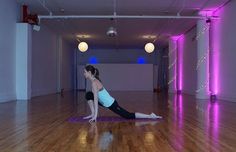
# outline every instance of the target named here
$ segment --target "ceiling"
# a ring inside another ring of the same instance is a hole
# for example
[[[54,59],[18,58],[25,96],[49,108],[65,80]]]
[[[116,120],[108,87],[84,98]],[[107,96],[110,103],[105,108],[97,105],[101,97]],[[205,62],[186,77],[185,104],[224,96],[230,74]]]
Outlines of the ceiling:
[[[60,34],[72,44],[76,46],[77,44],[76,35],[88,35],[88,38],[83,37],[78,39],[88,42],[90,48],[143,48],[146,42],[154,42],[157,47],[166,47],[168,44],[168,38],[172,35],[174,36],[182,34],[193,27],[196,23],[197,19],[170,18],[146,19],[128,18],[122,19],[120,18],[112,20],[108,18],[99,19],[97,18],[88,18],[81,19],[42,19],[40,24],[44,24],[53,30]],[[178,13],[181,16],[194,16],[198,15],[198,12],[204,10],[215,10],[230,0],[96,0],[98,1],[92,0],[16,0],[20,4],[27,4],[31,13],[36,13],[39,15],[49,15],[49,11],[54,15],[89,15],[93,16],[102,15],[113,15],[115,11],[117,15],[134,15],[136,16],[141,15],[164,16],[177,16]],[[117,30],[118,34],[116,37],[107,37],[106,32],[110,26],[114,26]]]

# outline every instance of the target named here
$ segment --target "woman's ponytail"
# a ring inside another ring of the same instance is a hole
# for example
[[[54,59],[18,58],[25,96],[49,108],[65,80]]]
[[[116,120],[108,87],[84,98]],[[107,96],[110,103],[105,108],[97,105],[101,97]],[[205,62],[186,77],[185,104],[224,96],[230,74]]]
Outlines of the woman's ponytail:
[[[97,68],[95,68],[95,70],[94,77],[100,81],[99,74],[99,72]]]

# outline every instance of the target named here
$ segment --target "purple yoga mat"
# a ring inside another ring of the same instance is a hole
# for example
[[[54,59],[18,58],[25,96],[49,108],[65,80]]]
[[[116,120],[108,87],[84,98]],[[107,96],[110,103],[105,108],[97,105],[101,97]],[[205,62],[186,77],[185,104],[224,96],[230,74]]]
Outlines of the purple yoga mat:
[[[134,119],[127,119],[119,117],[108,117],[102,116],[104,117],[99,117],[97,118],[97,122],[133,122],[140,121],[144,122],[149,121],[157,121],[161,119],[146,119],[142,118]],[[83,119],[83,117],[70,117],[68,120],[68,122],[74,123],[79,122],[88,122],[89,119]]]

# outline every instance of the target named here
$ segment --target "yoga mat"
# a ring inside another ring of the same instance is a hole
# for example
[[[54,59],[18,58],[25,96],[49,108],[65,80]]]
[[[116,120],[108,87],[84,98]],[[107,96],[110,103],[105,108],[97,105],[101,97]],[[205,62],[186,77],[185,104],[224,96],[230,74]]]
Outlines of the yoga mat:
[[[103,117],[98,117],[97,120],[97,122],[135,122],[139,121],[140,123],[140,121],[144,122],[151,121],[159,121],[162,119],[153,119],[141,118],[131,119],[127,119],[120,117],[111,117],[101,116]],[[83,117],[70,117],[69,119],[68,117],[68,122],[72,123],[83,122],[87,122],[90,120],[88,119],[83,119]]]

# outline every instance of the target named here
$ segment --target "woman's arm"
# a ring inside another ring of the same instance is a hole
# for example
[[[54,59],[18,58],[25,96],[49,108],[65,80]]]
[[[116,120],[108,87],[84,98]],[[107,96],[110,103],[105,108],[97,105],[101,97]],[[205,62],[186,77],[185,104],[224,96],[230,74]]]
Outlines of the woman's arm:
[[[98,113],[98,88],[95,82],[93,82],[92,85],[92,90],[94,97],[94,107],[93,105],[94,109],[94,112],[93,117],[88,121],[91,122],[96,121]]]

